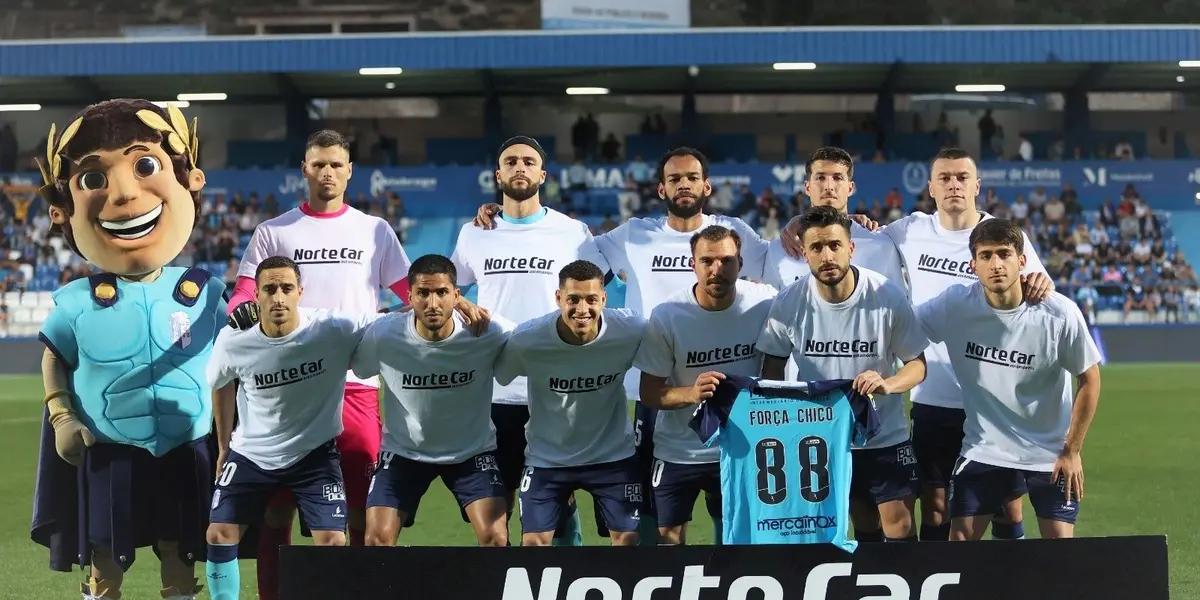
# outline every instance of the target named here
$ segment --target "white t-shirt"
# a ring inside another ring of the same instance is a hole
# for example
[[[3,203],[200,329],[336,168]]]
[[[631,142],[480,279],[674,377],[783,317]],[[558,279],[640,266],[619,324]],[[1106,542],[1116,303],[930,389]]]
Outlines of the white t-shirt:
[[[544,208],[545,215],[533,223],[518,224],[499,219],[495,220],[495,229],[486,230],[467,223],[461,228],[452,258],[458,273],[457,285],[478,284],[478,304],[517,325],[557,310],[555,300],[559,271],[569,263],[581,259],[595,263],[604,274],[610,270],[608,263],[598,249],[586,224],[552,209]],[[522,378],[494,388],[492,402],[504,404],[526,404],[528,395],[525,382]]]
[[[759,352],[778,357],[791,356],[797,365],[799,381],[852,379],[864,371],[874,370],[886,379],[896,373],[897,360],[904,362],[914,359],[924,351],[929,342],[915,320],[912,306],[903,290],[876,272],[856,267],[858,276],[854,292],[842,303],[829,303],[820,296],[817,286],[823,285],[810,275],[785,289],[775,299],[758,343]],[[876,394],[874,399],[881,421],[881,431],[862,448],[878,448],[892,446],[906,441],[909,436],[902,396],[898,394]]]
[[[918,308],[951,286],[972,284],[978,280],[970,266],[971,255],[969,245],[971,230],[951,231],[942,227],[935,214],[915,213],[887,226],[882,231],[895,242],[904,259],[911,287],[912,304]],[[962,409],[962,391],[953,371],[945,344],[933,343],[926,350],[927,376],[924,382],[912,390],[911,400],[915,403],[958,409]],[[1024,252],[1027,259],[1025,273],[1046,271],[1027,236],[1023,232]],[[981,213],[984,220],[993,218],[985,213]]]
[[[665,378],[670,386],[691,386],[699,374],[706,371],[719,371],[727,374],[756,377],[761,373],[762,354],[756,350],[756,344],[776,291],[767,285],[738,279],[736,299],[730,307],[720,311],[710,311],[697,304],[692,286],[681,290],[656,307],[652,312],[635,363],[644,373]],[[706,448],[689,426],[693,409],[659,410],[654,433],[654,452],[656,458],[672,463],[697,464],[718,462],[720,457],[719,447]]]
[[[410,262],[395,233],[386,221],[345,205],[342,211],[328,215],[313,213],[304,204],[258,225],[240,263],[238,276],[253,278],[259,264],[270,256],[284,256],[295,261],[300,267],[303,291],[300,306],[354,314],[370,314],[378,311],[380,290],[391,286],[407,277]],[[347,381],[378,388],[376,379],[361,379],[348,373]]]
[[[321,445],[335,438],[342,430],[342,406],[346,377],[352,354],[375,315],[351,316],[322,310],[301,308],[299,313],[300,323],[294,331],[280,338],[267,338],[259,325],[243,331],[225,327],[218,335],[206,372],[208,385],[219,388],[238,380],[237,401],[238,424],[232,435],[230,448],[267,470],[277,470],[290,466]]]
[[[1049,472],[1065,442],[1074,401],[1071,377],[1079,375],[1101,360],[1079,307],[1057,291],[1037,305],[1023,304],[1012,310],[997,310],[988,305],[982,285],[978,284],[952,287],[918,309],[918,319],[931,340],[944,343],[951,351],[951,362],[963,385],[965,418],[962,454],[965,458],[1002,467]]]
[[[735,231],[741,239],[741,254],[743,261],[740,276],[761,280],[768,244],[755,231],[739,218],[704,214],[699,229],[683,232],[668,227],[668,217],[644,218],[633,218],[609,232],[596,238],[597,245],[608,261],[614,273],[625,272],[627,285],[625,307],[644,317],[648,317],[654,308],[683,289],[690,289],[695,282],[690,241],[693,235],[710,225],[719,225]],[[638,398],[640,372],[633,368],[626,377],[625,386],[628,398]]]
[[[851,239],[856,246],[851,260],[852,264],[880,273],[903,290],[908,291],[908,282],[905,276],[902,257],[894,242],[889,237],[877,232],[871,232],[854,222],[851,227]],[[805,260],[793,258],[783,249],[782,242],[778,239],[771,242],[768,252],[763,281],[781,290],[796,281],[810,274],[811,270]]]
[[[563,341],[557,332],[558,311],[521,324],[511,335],[495,367],[497,382],[505,383],[521,375],[527,376],[529,385],[529,419],[526,429],[527,442],[526,463],[534,467],[570,467],[618,461],[634,454],[633,433],[622,382],[626,371],[631,367],[645,329],[645,320],[626,309],[606,309],[602,312],[600,333],[594,341],[578,346]]]
[[[382,450],[416,461],[439,464],[459,463],[485,451],[496,449],[495,431],[490,416],[494,364],[513,326],[499,317],[493,317],[486,332],[476,338],[464,325],[460,317],[454,316],[455,329],[447,338],[435,342],[424,339],[417,333],[414,314],[408,312],[387,315],[370,326],[352,359],[352,369],[360,376],[381,375],[385,383],[383,395],[383,431]]]

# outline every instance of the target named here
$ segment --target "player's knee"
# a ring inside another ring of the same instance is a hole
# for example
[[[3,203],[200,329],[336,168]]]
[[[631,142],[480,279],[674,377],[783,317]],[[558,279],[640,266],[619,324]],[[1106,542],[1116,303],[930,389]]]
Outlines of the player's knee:
[[[371,524],[366,530],[364,538],[364,542],[366,546],[390,546],[394,544],[399,534],[399,528],[376,524]]]
[[[345,546],[347,538],[345,533],[341,531],[313,531],[313,536],[314,544],[320,546]]]
[[[206,539],[208,544],[221,545],[228,545],[240,543],[240,529],[238,525],[225,523],[211,523],[208,528],[206,534]]]
[[[497,526],[482,531],[478,539],[479,547],[504,547],[508,545],[508,531]]]
[[[658,535],[658,543],[661,545],[679,545],[684,543],[683,526],[674,526],[672,527],[659,527],[657,531]]]
[[[551,546],[553,541],[553,532],[543,532],[541,533],[526,533],[522,535],[522,546],[538,546],[540,547]]]
[[[637,531],[621,532],[610,531],[611,541],[613,546],[635,546],[639,544],[640,539]]]

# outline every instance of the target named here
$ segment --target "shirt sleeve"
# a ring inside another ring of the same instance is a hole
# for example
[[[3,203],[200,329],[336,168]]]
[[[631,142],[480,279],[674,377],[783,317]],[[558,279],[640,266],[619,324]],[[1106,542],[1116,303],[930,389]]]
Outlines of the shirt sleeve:
[[[790,357],[794,348],[793,331],[796,311],[794,299],[801,285],[792,285],[774,298],[756,345],[757,350],[769,356],[782,357]]]
[[[386,222],[381,219],[376,220],[376,246],[379,258],[379,283],[381,288],[389,288],[407,277],[411,263],[396,234]]]
[[[259,264],[267,258],[275,254],[275,246],[270,234],[270,228],[260,223],[255,229],[251,239],[243,255],[238,271],[238,277],[254,278]]]
[[[610,231],[594,238],[597,249],[603,256],[614,275],[622,272],[629,273],[633,270],[630,265],[626,249],[630,227],[629,221]]]
[[[475,274],[470,265],[470,258],[466,249],[467,245],[463,239],[468,235],[467,228],[474,226],[468,222],[460,232],[452,255],[451,260],[455,266],[457,273],[457,279],[456,284],[463,287],[476,283],[477,279]]]
[[[924,334],[930,342],[937,343],[946,341],[941,327],[944,323],[943,312],[943,307],[945,303],[946,291],[918,307],[915,310],[916,320]]]
[[[640,345],[633,364],[644,373],[657,377],[670,378],[674,370],[674,349],[673,340],[667,330],[667,326],[660,310],[656,309],[652,314],[644,331]],[[684,385],[686,382],[673,382],[677,385]]]
[[[56,306],[43,322],[39,335],[42,341],[64,364],[69,369],[75,369],[78,365],[78,344],[73,325],[75,314],[61,306]]]
[[[929,344],[928,338],[917,321],[914,311],[900,287],[889,284],[890,290],[888,291],[893,311],[893,320],[889,343],[893,355],[905,362],[913,360],[924,351]]]
[[[358,378],[369,378],[379,374],[379,365],[377,349],[378,344],[377,340],[379,329],[373,326],[368,328],[362,339],[356,348],[351,359],[351,369]]]
[[[219,334],[206,367],[206,377],[209,387],[215,389],[223,387],[237,378],[236,373],[228,362],[227,339],[227,334],[223,335]]]
[[[1065,299],[1060,303],[1065,321],[1063,333],[1060,337],[1058,352],[1060,364],[1074,376],[1078,376],[1093,366],[1100,363],[1102,359],[1081,311],[1076,305],[1068,300]]]
[[[606,274],[611,271],[610,265],[596,243],[594,238],[587,228],[586,224],[580,223],[584,238],[577,252],[579,259],[586,260],[598,266],[601,272]]]
[[[730,220],[731,228],[737,232],[741,239],[741,255],[743,262],[740,274],[741,276],[761,281],[764,275],[767,253],[771,243],[761,238],[758,233],[741,219],[735,217]]]
[[[781,240],[777,238],[776,240],[771,241],[768,250],[764,263],[762,281],[778,289],[783,289],[782,280],[780,269],[784,254]]]
[[[1026,265],[1023,273],[1033,273],[1038,272],[1043,273],[1047,273],[1046,268],[1038,256],[1035,248],[1026,234],[1022,230],[1022,237],[1024,242],[1023,251],[1026,258]]]
[[[522,362],[519,355],[519,351],[511,335],[504,348],[500,353],[495,364],[494,371],[494,377],[496,381],[502,385],[506,385],[510,383],[518,376],[525,374]]]

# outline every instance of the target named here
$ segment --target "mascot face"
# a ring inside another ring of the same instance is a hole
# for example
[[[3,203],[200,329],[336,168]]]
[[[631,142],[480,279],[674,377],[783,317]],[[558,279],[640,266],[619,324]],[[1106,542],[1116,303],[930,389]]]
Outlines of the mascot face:
[[[53,183],[50,217],[53,224],[62,230],[71,246],[94,266],[117,275],[136,276],[153,272],[174,260],[188,241],[198,216],[198,193],[206,183],[203,172],[194,166],[194,150],[181,141],[187,138],[193,145],[196,139],[178,128],[184,117],[175,109],[168,111],[169,122],[155,106],[145,101],[116,100],[89,107],[65,131],[48,154]]]

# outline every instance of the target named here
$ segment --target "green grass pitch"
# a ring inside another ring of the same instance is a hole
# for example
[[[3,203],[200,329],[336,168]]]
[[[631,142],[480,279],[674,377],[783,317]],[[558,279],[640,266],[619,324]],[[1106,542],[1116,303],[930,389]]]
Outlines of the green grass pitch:
[[[1172,595],[1177,598],[1200,598],[1200,511],[1195,507],[1200,494],[1200,437],[1195,430],[1200,422],[1200,364],[1158,364],[1150,365],[1114,365],[1104,369],[1101,405],[1084,452],[1087,486],[1077,533],[1081,536],[1167,534],[1169,543]],[[41,388],[38,376],[0,376],[0,504],[0,563],[6,576],[0,584],[0,599],[74,598],[82,575],[49,572],[46,551],[28,539],[39,424]],[[401,543],[408,545],[470,545],[474,537],[460,518],[449,493],[436,482],[421,506],[416,527],[401,534]],[[125,598],[158,598],[157,560],[148,549],[141,551],[126,581]],[[244,560],[241,576],[246,597],[254,597],[254,562]],[[711,529],[701,520],[689,535],[694,543],[711,542]],[[1033,512],[1027,505],[1027,532],[1037,535]],[[591,523],[591,502],[581,502],[585,525]],[[587,543],[600,543],[591,527],[586,527]],[[516,525],[512,527],[513,539],[518,539]],[[203,565],[196,572],[203,579]]]

